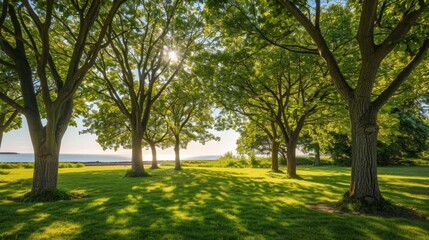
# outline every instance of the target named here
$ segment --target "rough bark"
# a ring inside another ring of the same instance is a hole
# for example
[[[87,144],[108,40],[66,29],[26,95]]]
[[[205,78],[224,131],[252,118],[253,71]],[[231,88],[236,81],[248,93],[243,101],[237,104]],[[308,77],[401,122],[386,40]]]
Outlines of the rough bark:
[[[350,114],[352,133],[352,167],[350,188],[346,194],[348,198],[369,204],[380,203],[384,201],[379,189],[377,173],[377,137],[378,133],[377,118],[377,112],[370,107],[361,107],[364,105],[360,103],[352,103],[349,108]]]
[[[133,130],[132,135],[132,160],[131,158],[132,165],[131,170],[136,176],[139,175],[143,175],[146,173],[145,172],[142,155],[142,134],[137,130]]]
[[[314,164],[315,166],[319,166],[321,165],[320,158],[320,147],[318,143],[316,143],[315,148],[315,160]]]
[[[297,167],[296,160],[296,151],[297,141],[292,139],[290,139],[287,144],[287,173],[288,177],[294,178],[297,177],[296,170],[296,165]]]
[[[159,167],[158,168],[157,157],[157,152],[155,143],[151,142],[149,142],[150,148],[151,148],[152,160],[152,164],[151,169],[158,169]]]
[[[34,170],[33,175],[33,180],[32,193],[36,193],[46,191],[55,191],[57,188],[58,174],[59,154],[60,148],[58,144],[52,144],[44,143],[36,149],[34,154],[35,160]]]
[[[35,164],[33,178],[32,193],[56,190],[57,188],[58,171],[59,155],[62,139],[67,129],[70,120],[72,116],[73,103],[71,99],[61,105],[57,105],[58,110],[53,108],[54,111],[47,114],[47,124],[43,128],[38,122],[31,121],[29,120],[39,118],[32,113],[28,113],[26,116],[28,124],[30,135],[32,139],[35,160]]]
[[[1,147],[3,136],[5,129],[4,124],[6,115],[5,117],[5,115],[1,115],[0,118],[0,149]]]
[[[177,135],[173,136],[175,137],[175,145],[174,149],[175,155],[175,170],[181,170],[180,155],[180,137]]]
[[[279,170],[279,157],[278,159],[279,153],[280,143],[275,140],[273,140],[272,143],[272,165],[271,167],[273,171],[278,172]]]

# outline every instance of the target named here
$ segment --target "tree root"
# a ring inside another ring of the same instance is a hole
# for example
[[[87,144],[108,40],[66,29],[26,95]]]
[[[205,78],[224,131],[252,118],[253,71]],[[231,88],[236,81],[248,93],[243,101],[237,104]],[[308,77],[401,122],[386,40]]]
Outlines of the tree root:
[[[145,172],[135,172],[132,170],[130,170],[126,172],[125,177],[129,177],[133,178],[140,177],[148,177],[150,176],[147,172],[143,171]]]

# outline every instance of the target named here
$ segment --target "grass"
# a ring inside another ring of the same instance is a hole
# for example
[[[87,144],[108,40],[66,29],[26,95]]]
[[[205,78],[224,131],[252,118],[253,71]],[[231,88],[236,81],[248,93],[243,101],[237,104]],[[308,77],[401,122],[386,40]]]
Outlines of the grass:
[[[385,218],[347,214],[333,214],[307,208],[304,204],[319,203],[334,203],[339,200],[348,187],[350,168],[328,166],[320,167],[300,166],[297,171],[301,179],[287,179],[284,174],[271,172],[267,169],[251,168],[185,168],[179,172],[166,167],[156,170],[148,170],[151,178],[127,178],[123,176],[129,167],[92,167],[60,169],[59,186],[63,190],[85,194],[85,198],[65,201],[42,203],[24,203],[11,201],[27,193],[31,186],[32,169],[8,169],[9,174],[0,176],[0,239],[7,239],[366,239],[429,239],[429,222],[399,218]],[[380,184],[384,197],[398,204],[418,209],[422,213],[429,217],[429,172],[427,167],[402,167],[398,168],[379,168]]]

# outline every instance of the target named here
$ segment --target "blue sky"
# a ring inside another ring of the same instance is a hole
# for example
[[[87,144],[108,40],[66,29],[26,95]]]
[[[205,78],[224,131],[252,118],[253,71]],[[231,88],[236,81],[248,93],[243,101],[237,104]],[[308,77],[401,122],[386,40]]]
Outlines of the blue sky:
[[[61,153],[97,154],[108,154],[131,155],[131,150],[127,149],[120,149],[116,152],[112,150],[103,151],[96,141],[96,136],[91,134],[78,134],[83,128],[82,123],[78,120],[78,127],[69,127],[67,130],[62,142]],[[193,142],[189,144],[187,149],[181,150],[181,158],[210,155],[221,155],[229,151],[235,152],[236,146],[236,141],[240,134],[232,130],[219,132],[214,130],[213,133],[221,138],[220,142],[210,141],[204,145]],[[0,150],[4,152],[33,153],[33,151],[27,126],[25,120],[23,123],[23,128],[9,132],[4,134],[2,145]],[[159,149],[158,150],[159,159],[173,159],[174,153],[173,148],[163,150]],[[144,153],[144,159],[150,160],[150,150],[143,149]]]

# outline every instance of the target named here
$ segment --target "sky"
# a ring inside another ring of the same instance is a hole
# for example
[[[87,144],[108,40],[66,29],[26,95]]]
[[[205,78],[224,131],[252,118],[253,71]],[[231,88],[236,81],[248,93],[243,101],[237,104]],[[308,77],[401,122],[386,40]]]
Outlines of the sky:
[[[117,154],[123,156],[131,155],[131,149],[120,149],[116,152],[113,150],[108,150],[104,151],[96,141],[96,136],[92,134],[79,134],[79,131],[83,130],[83,126],[82,122],[78,120],[77,123],[77,128],[69,126],[63,138],[61,149],[61,153],[73,154]],[[188,158],[211,155],[222,155],[230,150],[235,153],[236,145],[236,141],[240,134],[232,130],[219,132],[214,130],[211,132],[222,139],[219,141],[212,141],[208,142],[204,145],[198,143],[192,142],[188,145],[187,149],[181,149],[181,158]],[[18,130],[14,130],[4,134],[3,140],[0,151],[5,152],[32,153],[33,151],[27,124],[24,119],[22,128]],[[161,160],[174,159],[174,152],[172,147],[164,150],[158,149],[158,158]],[[143,150],[145,160],[151,160],[151,152],[145,148]]]

